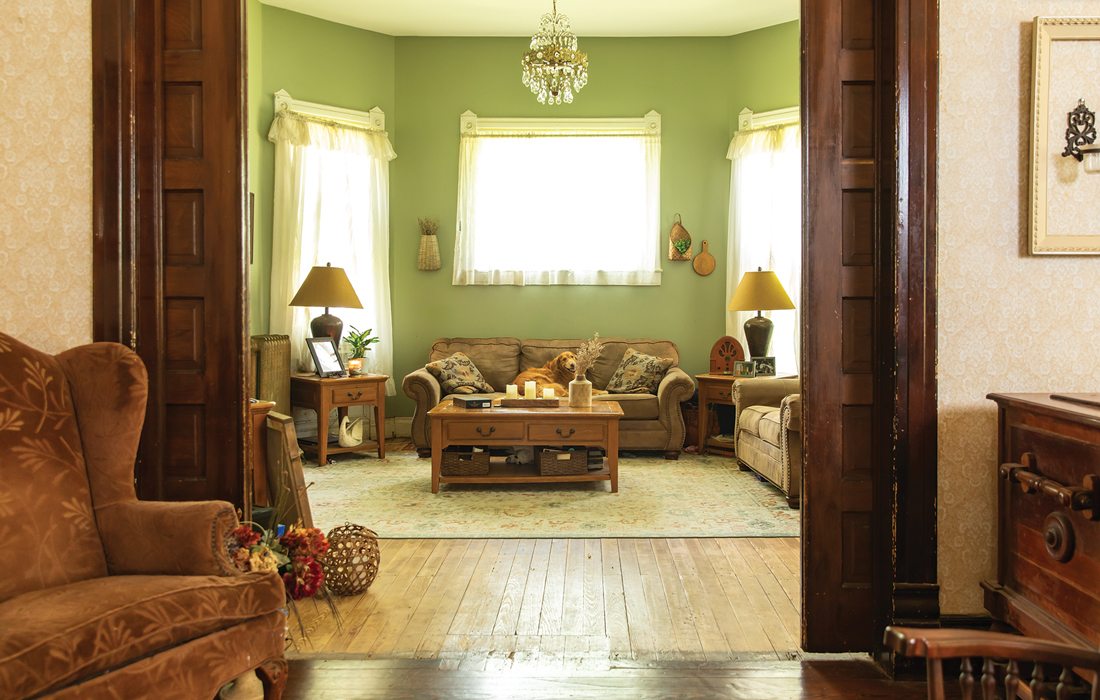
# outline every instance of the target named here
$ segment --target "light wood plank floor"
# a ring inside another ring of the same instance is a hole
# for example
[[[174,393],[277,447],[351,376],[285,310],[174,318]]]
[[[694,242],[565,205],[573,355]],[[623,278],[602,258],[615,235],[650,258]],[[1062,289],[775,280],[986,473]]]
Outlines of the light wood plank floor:
[[[799,638],[799,544],[797,538],[743,539],[688,539],[382,540],[380,573],[366,595],[337,599],[341,621],[338,627],[326,607],[308,601],[298,607],[309,640],[290,650],[290,657],[315,654],[390,659],[438,659],[444,667],[488,672],[515,667],[590,669],[672,662],[720,664],[734,660],[796,658]]]

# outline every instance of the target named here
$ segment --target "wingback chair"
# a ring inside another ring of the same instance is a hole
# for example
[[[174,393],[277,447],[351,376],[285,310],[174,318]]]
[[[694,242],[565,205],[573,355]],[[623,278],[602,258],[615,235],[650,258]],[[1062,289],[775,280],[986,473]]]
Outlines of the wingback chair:
[[[224,684],[255,669],[265,685],[265,697],[280,697],[286,676],[284,586],[275,573],[239,573],[228,559],[224,539],[237,522],[232,505],[222,502],[143,503],[135,497],[134,464],[147,400],[147,376],[139,357],[121,345],[97,342],[51,357],[0,333],[0,643],[0,697],[117,698],[213,698]]]

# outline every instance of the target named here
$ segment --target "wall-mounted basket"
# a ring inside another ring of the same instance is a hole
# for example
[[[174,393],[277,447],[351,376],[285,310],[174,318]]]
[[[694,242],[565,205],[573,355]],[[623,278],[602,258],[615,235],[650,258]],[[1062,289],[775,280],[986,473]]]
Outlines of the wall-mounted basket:
[[[675,222],[670,230],[669,239],[668,259],[671,261],[687,261],[692,259],[692,244],[691,237],[687,230],[683,227],[680,216],[677,212]]]
[[[439,223],[433,219],[418,219],[421,232],[419,244],[417,266],[420,271],[438,271],[441,266],[437,232]]]

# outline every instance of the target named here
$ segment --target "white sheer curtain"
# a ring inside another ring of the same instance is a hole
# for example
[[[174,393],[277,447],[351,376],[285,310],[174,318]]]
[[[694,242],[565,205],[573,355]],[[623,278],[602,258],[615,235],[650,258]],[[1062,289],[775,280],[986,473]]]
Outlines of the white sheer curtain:
[[[612,133],[567,127],[568,119],[543,131],[494,129],[490,134],[463,133],[460,143],[460,168],[454,277],[454,285],[660,285],[660,133]]]
[[[367,355],[365,365],[369,371],[391,375],[385,391],[394,396],[393,367],[393,346],[389,278],[389,161],[396,157],[386,133],[312,118],[282,110],[274,119],[268,137],[276,146],[271,288],[271,332],[291,335],[292,361],[297,368],[311,369],[312,362],[305,344],[310,320],[322,310],[287,305],[312,267],[328,263],[344,268],[363,305],[362,309],[331,309],[344,323],[345,334],[352,325],[363,331],[370,327],[380,340]]]
[[[773,270],[796,306],[795,310],[765,311],[764,315],[773,320],[774,330],[769,352],[776,357],[777,374],[793,374],[798,372],[800,359],[799,341],[801,292],[801,127],[795,124],[739,132],[732,141],[727,156],[732,162],[731,176],[726,300],[731,297],[744,272],[759,269]],[[732,312],[726,311],[726,333],[744,342],[743,323],[756,312]]]

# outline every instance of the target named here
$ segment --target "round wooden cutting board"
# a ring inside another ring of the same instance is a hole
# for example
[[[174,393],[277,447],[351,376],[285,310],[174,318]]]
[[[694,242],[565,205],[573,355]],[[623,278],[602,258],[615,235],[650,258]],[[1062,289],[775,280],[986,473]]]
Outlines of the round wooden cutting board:
[[[702,276],[706,276],[712,273],[716,266],[715,258],[709,252],[709,243],[705,240],[701,242],[702,251],[693,259],[693,268],[696,273]]]

